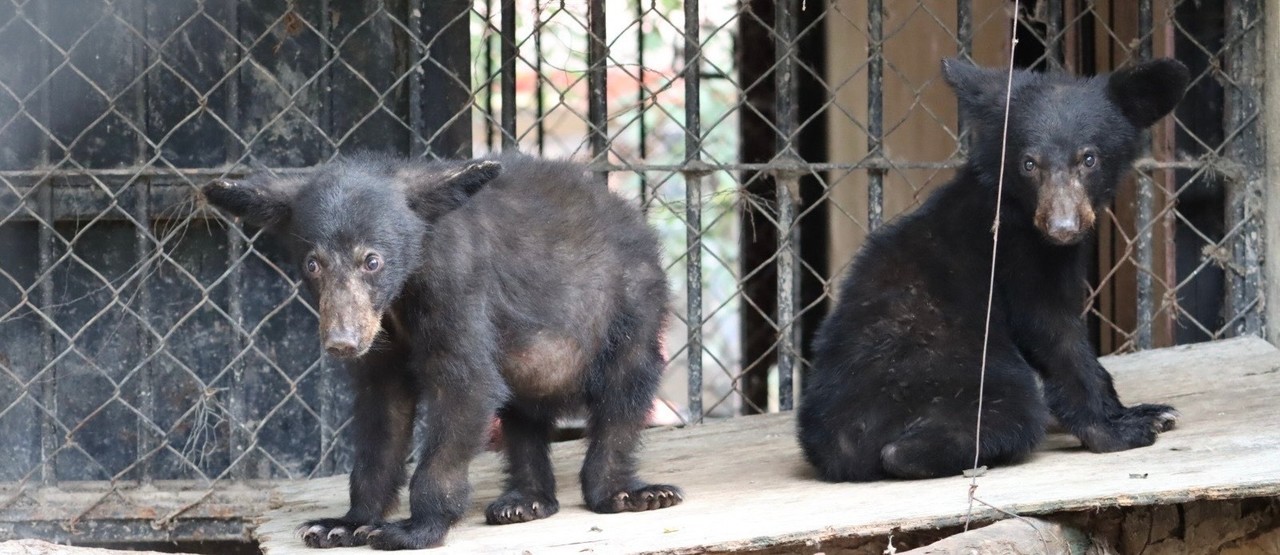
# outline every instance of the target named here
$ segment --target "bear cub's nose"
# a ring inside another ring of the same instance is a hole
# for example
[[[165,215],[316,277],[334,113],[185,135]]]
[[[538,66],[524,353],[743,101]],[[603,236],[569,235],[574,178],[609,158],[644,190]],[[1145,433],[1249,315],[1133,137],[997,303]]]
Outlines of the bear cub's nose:
[[[326,351],[331,355],[340,358],[349,358],[356,354],[358,346],[358,341],[354,330],[337,330],[329,333],[326,338],[324,346]]]
[[[1069,239],[1079,231],[1079,218],[1074,214],[1070,216],[1055,217],[1050,220],[1048,232],[1050,236],[1060,240],[1065,240]]]

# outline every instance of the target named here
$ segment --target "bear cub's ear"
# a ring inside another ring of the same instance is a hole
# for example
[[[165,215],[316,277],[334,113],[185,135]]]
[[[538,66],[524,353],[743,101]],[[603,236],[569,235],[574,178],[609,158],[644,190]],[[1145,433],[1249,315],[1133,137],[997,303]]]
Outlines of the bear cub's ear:
[[[201,190],[205,199],[210,203],[253,225],[260,227],[273,227],[281,225],[291,217],[291,202],[293,194],[305,182],[300,178],[277,178],[258,173],[242,181],[223,179],[216,180],[204,186]]]
[[[998,69],[980,67],[959,58],[942,59],[942,72],[944,79],[953,90],[959,102],[960,109],[968,116],[976,118],[987,118],[1003,114],[1008,76],[1007,71]]]
[[[411,209],[421,217],[432,220],[463,205],[486,185],[498,177],[502,171],[501,163],[493,160],[475,160],[464,163],[461,167],[438,174],[419,177],[425,182],[412,184],[408,200]]]
[[[1107,84],[1107,93],[1109,98],[1135,127],[1141,129],[1151,126],[1171,111],[1181,99],[1189,82],[1189,70],[1182,63],[1172,59],[1156,59],[1114,72],[1109,76]]]

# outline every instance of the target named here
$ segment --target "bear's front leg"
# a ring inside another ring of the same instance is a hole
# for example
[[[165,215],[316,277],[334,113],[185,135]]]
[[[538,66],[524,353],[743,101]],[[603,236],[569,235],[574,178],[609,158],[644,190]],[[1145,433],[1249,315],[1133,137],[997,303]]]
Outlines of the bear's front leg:
[[[1096,452],[1113,452],[1152,445],[1159,433],[1172,429],[1179,415],[1173,407],[1160,404],[1143,404],[1127,407],[1122,404],[1114,388],[1112,377],[1098,361],[1089,342],[1084,323],[1076,319],[1071,322],[1059,322],[1056,330],[1061,333],[1055,337],[1044,337],[1031,354],[1044,379],[1044,391],[1047,403],[1056,419],[1079,439],[1087,449]]]
[[[477,359],[475,355],[461,356],[439,352],[425,368],[424,375],[433,383],[429,386],[431,395],[427,400],[427,428],[420,461],[410,482],[410,518],[381,525],[368,535],[369,547],[383,550],[422,549],[441,545],[450,527],[462,517],[469,505],[471,492],[468,476],[469,463],[485,446],[490,423],[501,397],[502,385],[496,369]]]
[[[355,387],[353,422],[355,446],[353,470],[350,475],[350,510],[341,517],[307,521],[299,527],[304,543],[313,548],[343,547],[365,545],[368,534],[397,503],[398,493],[405,480],[404,465],[410,443],[418,393],[405,365],[406,361],[403,351],[390,344],[380,346],[361,358],[346,363]]]

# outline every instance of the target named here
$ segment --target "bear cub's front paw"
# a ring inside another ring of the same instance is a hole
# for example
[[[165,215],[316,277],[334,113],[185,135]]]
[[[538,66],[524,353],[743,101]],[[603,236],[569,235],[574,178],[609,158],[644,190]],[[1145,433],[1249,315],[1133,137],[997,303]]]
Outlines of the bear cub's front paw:
[[[368,534],[368,544],[372,549],[385,550],[424,549],[442,545],[449,526],[447,524],[416,521],[411,518],[381,525]]]
[[[1152,445],[1155,441],[1158,434],[1172,429],[1181,414],[1171,406],[1156,404],[1143,404],[1126,408],[1117,416],[1105,423],[1089,427],[1081,438],[1086,448],[1098,453],[1119,451]]]
[[[349,547],[366,545],[368,533],[374,529],[376,525],[372,523],[361,523],[339,518],[328,518],[308,521],[302,524],[298,530],[305,545],[315,548]]]

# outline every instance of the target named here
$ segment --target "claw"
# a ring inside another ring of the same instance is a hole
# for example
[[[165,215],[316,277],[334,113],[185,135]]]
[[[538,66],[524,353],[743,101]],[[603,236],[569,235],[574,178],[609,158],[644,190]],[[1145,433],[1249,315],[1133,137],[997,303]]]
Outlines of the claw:
[[[319,538],[324,532],[324,526],[317,524],[311,526],[302,532],[303,539],[306,540]],[[305,524],[299,527],[300,532],[303,528],[307,528]]]

